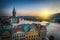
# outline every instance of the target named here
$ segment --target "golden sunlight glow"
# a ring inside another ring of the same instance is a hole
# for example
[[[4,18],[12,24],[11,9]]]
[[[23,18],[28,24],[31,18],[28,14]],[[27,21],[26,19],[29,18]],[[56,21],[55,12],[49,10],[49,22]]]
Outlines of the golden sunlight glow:
[[[42,17],[44,19],[48,19],[48,18],[51,14],[50,15],[50,10],[44,9],[46,10],[42,10],[40,13],[40,17]]]
[[[47,14],[49,13],[49,10],[43,10],[42,13]]]

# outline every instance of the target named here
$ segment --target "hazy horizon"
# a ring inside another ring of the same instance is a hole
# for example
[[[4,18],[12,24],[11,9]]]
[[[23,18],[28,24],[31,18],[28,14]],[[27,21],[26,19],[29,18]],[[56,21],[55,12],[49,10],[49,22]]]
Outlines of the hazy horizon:
[[[14,6],[16,10],[16,16],[39,16],[45,19],[46,18],[47,18],[51,15],[56,13],[60,13],[60,0],[5,0],[7,1],[3,0],[0,0],[0,5],[1,3],[0,8],[1,15],[2,13],[5,14],[7,16],[12,16],[12,13]]]

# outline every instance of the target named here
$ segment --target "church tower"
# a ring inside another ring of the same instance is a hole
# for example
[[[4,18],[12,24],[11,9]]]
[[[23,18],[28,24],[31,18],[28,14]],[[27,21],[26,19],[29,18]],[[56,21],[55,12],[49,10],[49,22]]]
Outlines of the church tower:
[[[14,6],[12,13],[11,22],[12,23],[19,23],[19,19],[20,18],[16,17],[16,11]]]
[[[16,17],[16,11],[14,6],[13,10],[12,15],[13,13],[13,17]]]

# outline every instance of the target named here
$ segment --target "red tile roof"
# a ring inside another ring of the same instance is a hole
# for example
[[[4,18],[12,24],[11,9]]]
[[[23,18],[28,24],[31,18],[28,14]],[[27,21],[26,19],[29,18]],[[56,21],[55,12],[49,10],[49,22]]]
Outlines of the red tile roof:
[[[12,31],[15,32],[21,30],[19,31],[24,31],[24,28],[13,28]]]
[[[34,25],[39,29],[41,29],[42,25],[40,24],[32,24]]]

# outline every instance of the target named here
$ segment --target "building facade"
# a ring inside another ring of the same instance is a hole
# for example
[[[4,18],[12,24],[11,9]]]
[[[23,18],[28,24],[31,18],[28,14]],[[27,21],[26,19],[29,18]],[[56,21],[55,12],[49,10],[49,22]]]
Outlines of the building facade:
[[[40,40],[46,40],[47,34],[46,36],[47,32],[47,28],[44,26],[42,26],[40,30]]]
[[[35,31],[32,27],[29,32],[25,33],[25,40],[38,40],[38,33],[39,32]]]
[[[47,36],[46,37],[47,31],[47,30],[46,26],[39,24],[32,24],[35,25],[37,27],[38,31],[38,36],[39,34],[38,40],[46,40]]]
[[[3,34],[2,32],[1,40],[11,40],[11,35],[10,30],[5,30]]]
[[[13,28],[12,31],[12,40],[25,40],[25,33],[23,28]]]
[[[20,32],[13,33],[12,36],[12,40],[25,40],[25,32],[18,31]]]

